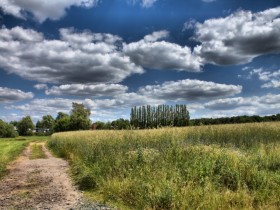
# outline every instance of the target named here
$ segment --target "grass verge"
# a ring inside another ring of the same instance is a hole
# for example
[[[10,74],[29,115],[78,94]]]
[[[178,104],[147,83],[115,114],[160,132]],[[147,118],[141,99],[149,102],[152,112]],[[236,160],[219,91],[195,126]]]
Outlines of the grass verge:
[[[31,147],[31,154],[30,159],[42,159],[46,158],[46,156],[43,150],[43,149],[42,145],[34,144]]]

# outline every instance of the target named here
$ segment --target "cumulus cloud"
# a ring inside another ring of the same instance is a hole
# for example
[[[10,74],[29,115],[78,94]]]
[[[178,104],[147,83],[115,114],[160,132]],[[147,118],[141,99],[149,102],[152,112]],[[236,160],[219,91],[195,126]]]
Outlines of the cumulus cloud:
[[[179,101],[180,100],[186,100],[193,101],[203,99],[207,99],[221,97],[229,96],[241,93],[242,89],[242,86],[237,85],[232,85],[220,84],[212,82],[203,81],[186,79],[187,80],[172,81],[166,82],[160,85],[150,85],[140,88],[139,93],[152,98],[158,98],[162,99]]]
[[[110,34],[92,33],[88,31],[78,32],[71,28],[60,30],[60,39],[47,40],[42,34],[30,29],[24,29],[21,27],[16,27],[11,29],[4,28],[0,29],[0,67],[10,73],[16,74],[26,79],[33,80],[43,83],[58,83],[62,84],[77,83],[117,83],[121,81],[132,74],[139,73],[143,73],[143,69],[131,62],[129,57],[124,55],[118,49],[121,38]]]
[[[0,87],[0,103],[7,103],[20,101],[30,99],[32,99],[34,96],[32,92],[24,92],[20,90],[16,89],[12,89],[4,87]]]
[[[83,99],[56,98],[35,99],[25,104],[21,105],[16,105],[6,106],[5,108],[9,110],[13,110],[20,111],[23,116],[29,115],[36,116],[36,119],[48,114],[52,115],[56,115],[56,113],[61,112],[69,113],[72,108],[72,103],[83,103],[86,107],[91,108],[92,118],[96,120],[96,118],[102,119],[110,119],[118,113],[123,113],[124,110],[133,106],[137,106],[147,104],[161,104],[165,102],[164,100],[154,99],[149,98],[145,96],[142,96],[136,93],[124,93],[114,97],[116,98],[104,99],[91,99],[87,98]]]
[[[166,31],[159,31],[149,35],[145,36],[142,40],[124,45],[123,50],[126,55],[129,56],[132,61],[137,64],[147,68],[162,69],[168,69],[182,71],[197,72],[201,71],[201,61],[199,57],[193,55],[191,48],[187,47],[188,46],[183,47],[174,43],[167,42],[161,39],[167,38],[169,33]]]
[[[226,117],[246,115],[262,115],[260,116],[278,114],[280,107],[280,94],[266,94],[268,95],[259,96],[243,97],[225,98],[213,100],[203,104],[198,104],[197,106],[193,106],[190,110],[190,115],[191,113],[192,118],[199,118],[203,117],[210,118]]]
[[[195,54],[204,59],[204,63],[209,63],[221,65],[242,64],[250,62],[256,57],[264,54],[273,53],[279,53],[280,51],[280,7],[269,9],[261,12],[253,13],[249,11],[240,10],[226,17],[206,20],[204,23],[197,23],[196,26],[194,38],[202,44],[195,47],[194,50]]]
[[[67,113],[71,110],[73,102],[80,103],[83,101],[78,100],[59,98],[54,98],[52,99],[35,99],[23,105],[14,105],[6,107],[4,108],[9,109],[15,109],[21,111],[26,115],[43,115],[50,114],[52,115],[57,112],[67,112]]]
[[[103,96],[109,97],[112,96],[117,96],[124,93],[129,89],[127,88],[129,87],[118,84],[98,84],[94,85],[88,84],[68,84],[66,85],[54,86],[49,89],[46,90],[46,94],[49,95],[61,96],[64,95],[88,96],[96,96],[94,97]]]
[[[0,3],[0,7],[6,14],[10,14],[14,16],[19,18],[26,19],[27,15],[28,17],[27,12],[31,13],[37,21],[42,22],[43,22],[47,19],[53,20],[57,20],[64,16],[66,12],[66,10],[73,6],[88,8],[95,6],[98,2],[98,0],[61,0],[57,1],[49,0],[39,0],[41,1],[35,0],[1,0]]]
[[[241,111],[245,113],[246,112],[253,114],[264,115],[275,114],[279,112],[280,106],[280,95],[278,94],[268,94],[263,96],[245,97],[229,98],[214,100],[204,104],[204,107],[211,110],[221,110],[225,113],[229,113],[232,112],[231,115],[234,115],[235,111]]]

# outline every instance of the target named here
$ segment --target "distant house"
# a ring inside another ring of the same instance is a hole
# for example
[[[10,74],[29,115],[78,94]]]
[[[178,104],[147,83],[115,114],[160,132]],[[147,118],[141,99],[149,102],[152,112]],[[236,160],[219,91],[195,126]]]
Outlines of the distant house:
[[[41,128],[37,128],[32,131],[35,133],[47,133],[51,130],[49,129]]]
[[[94,122],[91,126],[91,130],[96,130],[97,128],[97,124],[95,123]]]

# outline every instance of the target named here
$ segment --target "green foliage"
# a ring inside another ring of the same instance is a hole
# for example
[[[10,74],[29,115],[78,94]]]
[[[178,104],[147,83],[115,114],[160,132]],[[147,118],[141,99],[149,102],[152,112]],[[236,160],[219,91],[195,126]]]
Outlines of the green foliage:
[[[189,119],[190,119],[188,110],[187,109],[186,105],[177,105],[173,106],[165,105],[160,105],[156,107],[153,107],[149,105],[145,106],[139,107],[133,107],[131,110],[131,115],[130,124],[136,128],[156,128],[164,126],[173,126],[177,127],[186,126],[189,124]]]
[[[70,116],[66,114],[59,113],[57,118],[56,119],[54,126],[54,131],[56,132],[60,132],[69,131],[70,129]]]
[[[114,121],[111,122],[111,126],[115,129],[121,130],[125,129],[129,129],[130,128],[130,124],[129,120],[126,120],[122,118],[118,119]]]
[[[49,147],[58,154],[69,160],[72,164],[72,174],[78,185],[83,189],[91,190],[104,200],[114,202],[132,209],[265,209],[278,209],[280,202],[280,181],[279,166],[280,158],[279,123],[259,123],[253,124],[189,127],[181,128],[169,128],[148,130],[104,131],[85,131],[54,134],[49,142]]]
[[[53,117],[51,115],[47,115],[42,117],[42,123],[41,121],[42,125],[42,128],[47,129],[51,130],[49,131],[52,132],[54,125],[55,121]]]
[[[87,130],[90,128],[91,122],[89,118],[90,116],[90,111],[87,107],[86,109],[83,104],[73,103],[72,104],[72,109],[70,117],[70,124],[71,130]]]
[[[10,124],[8,124],[5,122],[1,120],[0,121],[0,138],[13,138],[19,135],[18,134],[14,129],[14,126]]]
[[[267,122],[280,121],[280,114],[276,114],[278,115],[265,116],[261,117],[257,115],[249,116],[238,116],[232,117],[214,118],[208,118],[194,119],[190,120],[190,124],[193,125],[197,126],[198,125],[207,125],[226,124],[247,123],[260,122]]]
[[[33,135],[33,132],[32,131],[34,128],[35,127],[32,121],[30,116],[29,116],[22,118],[22,120],[18,122],[18,126],[17,127],[19,135],[24,136],[28,136]]]

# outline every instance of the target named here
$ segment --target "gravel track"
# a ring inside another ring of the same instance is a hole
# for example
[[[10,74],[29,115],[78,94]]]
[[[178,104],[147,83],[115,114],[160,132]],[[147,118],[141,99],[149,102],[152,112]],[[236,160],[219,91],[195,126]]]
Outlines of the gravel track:
[[[75,188],[68,175],[67,171],[69,168],[67,161],[53,156],[47,149],[44,143],[35,143],[42,145],[43,150],[46,155],[46,159],[36,159],[30,160],[29,158],[31,154],[31,143],[19,158],[8,167],[9,172],[0,182],[0,209],[42,209],[62,210],[65,209],[101,209],[106,210],[111,208],[97,204],[93,204],[84,199],[82,193]]]

